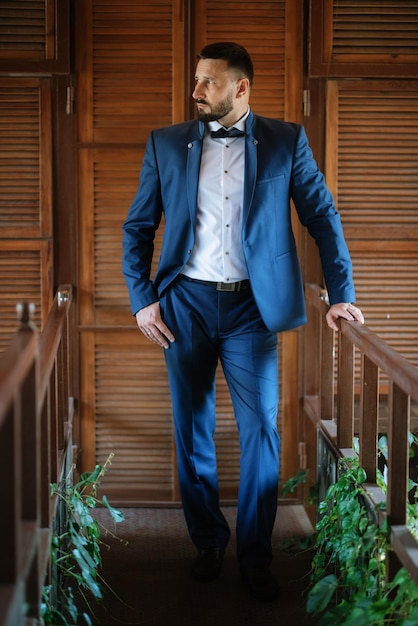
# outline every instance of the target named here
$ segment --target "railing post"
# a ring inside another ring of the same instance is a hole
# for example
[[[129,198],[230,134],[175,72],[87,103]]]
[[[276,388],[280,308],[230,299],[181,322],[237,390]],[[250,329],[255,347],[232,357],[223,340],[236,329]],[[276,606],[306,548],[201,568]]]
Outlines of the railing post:
[[[388,451],[388,478],[387,501],[387,518],[390,526],[406,526],[408,484],[409,472],[409,442],[408,438],[409,430],[409,397],[395,383],[391,381],[389,391]],[[392,581],[402,564],[397,554],[392,549],[388,554],[387,578]]]
[[[24,381],[20,392],[21,400],[21,413],[22,421],[21,444],[22,479],[24,487],[24,493],[22,493],[22,519],[37,522],[39,517],[40,493],[40,432],[36,404],[36,397],[38,377],[38,360],[34,359]],[[25,304],[16,306],[21,322],[21,328],[27,328],[36,333],[33,318],[35,306]]]
[[[353,447],[354,429],[354,346],[350,340],[341,332],[338,335],[339,340],[338,347],[338,363],[339,361],[338,374],[337,403],[338,410],[337,429],[337,443],[338,447],[344,449]]]
[[[334,420],[334,332],[329,328],[324,316],[320,316],[321,330],[321,343],[320,368],[320,412],[322,420]]]
[[[41,483],[44,487],[41,492],[41,502],[40,523],[41,529],[48,529],[51,519],[51,503],[50,490],[45,488],[45,485],[49,486],[51,482],[51,458],[52,454],[51,447],[51,435],[50,414],[49,393],[45,398],[40,411],[40,427],[43,435],[41,439],[41,465],[40,469]]]
[[[402,525],[406,523],[406,512],[409,471],[409,397],[392,381],[389,391],[389,413],[388,436],[388,499],[387,506],[388,520],[391,525]]]
[[[360,414],[359,437],[360,443],[359,460],[360,464],[364,469],[367,475],[368,482],[375,483],[377,476],[377,448],[379,391],[378,386],[379,373],[377,367],[366,355],[362,354],[362,378],[360,392]]]

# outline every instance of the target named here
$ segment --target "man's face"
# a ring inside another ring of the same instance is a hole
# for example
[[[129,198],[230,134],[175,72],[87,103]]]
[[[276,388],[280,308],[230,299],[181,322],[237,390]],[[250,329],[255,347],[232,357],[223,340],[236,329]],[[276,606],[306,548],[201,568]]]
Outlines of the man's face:
[[[202,59],[197,63],[195,78],[195,87],[192,96],[196,103],[197,116],[200,121],[207,122],[217,120],[227,127],[229,122],[234,123],[241,115],[240,105],[241,101],[236,99],[239,88],[240,81],[228,67],[227,61],[219,59]]]

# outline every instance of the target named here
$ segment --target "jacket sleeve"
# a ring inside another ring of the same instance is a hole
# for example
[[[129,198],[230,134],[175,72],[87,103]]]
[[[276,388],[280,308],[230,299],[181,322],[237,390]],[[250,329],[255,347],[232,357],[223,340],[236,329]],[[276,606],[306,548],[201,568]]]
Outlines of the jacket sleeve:
[[[335,207],[332,195],[326,185],[323,175],[319,169],[311,151],[304,128],[301,126],[297,135],[293,164],[291,186],[291,193],[300,221],[307,229],[316,242],[319,252],[330,304],[355,301],[355,293],[352,275],[352,263],[343,232],[340,216]]]
[[[127,285],[133,315],[142,308],[158,300],[158,296],[150,277],[155,235],[161,221],[162,209],[160,179],[155,155],[153,135],[152,132],[147,142],[140,175],[140,182],[126,219],[122,227],[123,231],[122,248],[123,246],[122,269]]]

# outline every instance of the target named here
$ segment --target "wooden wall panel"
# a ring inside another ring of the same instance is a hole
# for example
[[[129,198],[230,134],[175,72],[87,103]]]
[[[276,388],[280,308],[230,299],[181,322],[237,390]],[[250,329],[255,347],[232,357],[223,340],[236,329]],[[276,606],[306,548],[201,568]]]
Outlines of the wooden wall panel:
[[[48,80],[28,79],[0,79],[0,236],[15,237],[35,237],[46,236],[51,233],[51,205],[52,195],[51,170],[52,166],[51,129],[45,126],[51,116],[51,101],[50,86]]]
[[[169,501],[173,499],[174,477],[173,465],[174,453],[171,417],[171,405],[163,354],[137,332],[133,335],[129,332],[95,332],[95,420],[97,461],[103,463],[111,452],[115,455],[112,468],[106,478],[106,493],[112,494],[112,501],[149,501],[162,500]]]
[[[172,124],[171,90],[173,58],[172,29],[172,2],[166,1],[140,3],[127,0],[121,0],[117,2],[93,2],[92,32],[93,42],[93,116],[94,142],[99,143],[142,143],[152,128]]]
[[[418,81],[330,81],[328,87],[327,112],[327,180],[334,193],[342,219],[347,240],[353,260],[358,301],[365,314],[368,326],[410,360],[418,366],[418,352],[416,341],[418,322],[417,302],[418,298],[418,215],[416,201],[418,191]]]
[[[351,248],[355,267],[355,278],[357,286],[358,299],[366,316],[368,326],[390,345],[418,367],[418,345],[417,341],[418,323],[418,313],[417,309],[418,295],[418,242],[416,241],[390,243],[382,240],[378,251],[368,241],[361,244],[353,242],[349,244]]]
[[[121,249],[122,225],[137,188],[142,149],[127,145],[113,148],[97,147],[80,150],[80,190],[80,229],[82,248],[80,262],[80,286],[82,290],[81,309],[81,324],[86,325],[118,324],[125,326],[132,322],[126,286],[121,270]],[[159,235],[156,245],[157,254],[155,259],[153,271],[155,271],[161,240]]]
[[[1,244],[0,279],[1,350],[5,347],[16,327],[15,305],[18,301],[29,300],[36,305],[35,321],[41,330],[52,300],[52,164],[51,103],[50,83],[48,79],[32,79],[0,78],[0,240]]]
[[[176,499],[172,428],[170,412],[167,408],[168,386],[162,352],[142,337],[131,314],[128,295],[121,271],[122,225],[137,188],[145,144],[151,129],[173,123],[173,99],[177,89],[173,85],[174,34],[175,4],[170,0],[140,3],[124,0],[116,4],[108,0],[88,0],[77,7],[78,40],[77,81],[79,160],[80,317],[82,374],[81,380],[82,434],[81,460],[83,469],[88,469],[98,461],[103,462],[110,450],[115,454],[114,465],[105,480],[106,491],[112,493],[112,499],[129,503]],[[157,234],[154,272],[158,258],[163,232]],[[176,42],[180,38],[176,28]]]
[[[48,249],[43,245],[29,243],[25,245],[21,242],[2,240],[0,254],[0,314],[1,318],[0,329],[0,352],[5,349],[18,326],[16,310],[16,304],[21,301],[32,302],[35,306],[34,320],[38,328],[42,328],[42,285],[40,268],[45,265],[46,257],[48,257]]]
[[[310,0],[310,66],[309,71],[311,76],[342,76],[367,77],[374,76],[415,77],[418,61],[418,3],[414,0],[318,0]]]
[[[32,72],[68,73],[69,69],[70,50],[69,41],[70,16],[69,9],[69,0],[14,0],[0,2],[0,71],[25,73]]]
[[[257,114],[279,118],[284,118],[285,98],[285,74],[286,4],[286,0],[281,0],[273,2],[238,2],[234,0],[206,0],[201,10],[206,12],[204,16],[197,16],[201,21],[196,28],[200,38],[196,42],[196,54],[203,45],[219,41],[235,41],[245,46],[251,55],[254,65],[255,76],[254,85],[251,95],[251,106]]]

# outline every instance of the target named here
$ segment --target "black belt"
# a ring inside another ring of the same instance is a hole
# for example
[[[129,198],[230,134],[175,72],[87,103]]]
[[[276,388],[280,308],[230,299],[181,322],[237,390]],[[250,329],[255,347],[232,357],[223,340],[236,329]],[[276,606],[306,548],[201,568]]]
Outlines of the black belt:
[[[250,287],[250,283],[248,279],[240,281],[228,283],[222,282],[209,281],[198,279],[192,278],[183,274],[180,274],[180,278],[210,287],[218,291],[222,291],[237,292],[249,289]]]

